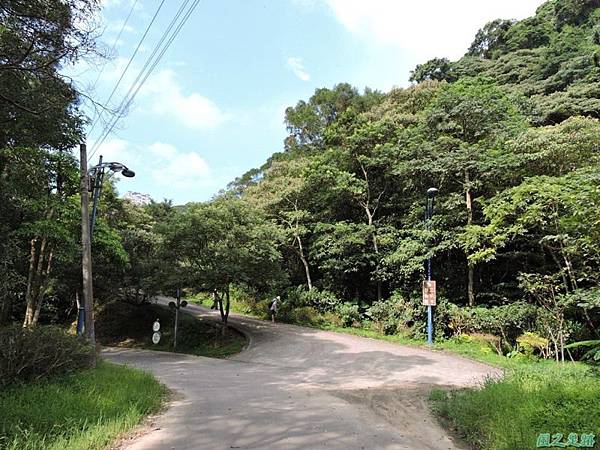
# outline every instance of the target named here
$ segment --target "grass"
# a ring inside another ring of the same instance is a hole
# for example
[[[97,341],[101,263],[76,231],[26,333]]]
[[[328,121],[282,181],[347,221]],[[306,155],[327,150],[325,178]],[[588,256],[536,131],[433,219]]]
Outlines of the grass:
[[[179,316],[178,340],[176,351],[172,346],[174,330],[174,312],[167,308],[159,305],[149,304],[138,306],[120,302],[113,302],[104,306],[97,316],[96,325],[96,333],[99,341],[104,345],[139,348],[144,348],[161,351],[173,351],[201,356],[216,357],[224,357],[237,353],[243,349],[246,344],[246,339],[242,334],[231,328],[227,328],[224,333],[220,324],[185,313],[183,308]],[[151,340],[153,323],[158,318],[161,324],[161,339],[159,344],[153,344]]]
[[[597,372],[582,364],[567,363],[554,365],[528,365],[509,372],[503,379],[487,381],[482,388],[474,390],[458,390],[447,392],[440,390],[433,391],[430,398],[435,411],[470,444],[475,448],[489,450],[537,449],[537,438],[540,433],[562,433],[565,442],[569,433],[585,434],[592,433],[600,435],[600,378]]]
[[[84,450],[103,449],[120,435],[138,425],[144,417],[159,410],[167,394],[166,388],[155,380],[150,374],[126,367],[100,362],[96,369],[88,369],[78,373],[42,382],[17,386],[0,393],[0,449],[13,450]]]

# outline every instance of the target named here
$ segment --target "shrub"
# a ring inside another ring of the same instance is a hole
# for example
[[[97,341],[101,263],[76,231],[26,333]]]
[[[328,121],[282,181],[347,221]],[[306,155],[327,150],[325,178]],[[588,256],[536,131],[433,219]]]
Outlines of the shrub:
[[[298,287],[291,288],[287,291],[286,302],[292,307],[298,307],[309,306],[320,312],[334,312],[339,305],[343,302],[329,291],[315,288],[309,291],[305,286],[296,286]]]
[[[343,327],[354,326],[360,323],[360,313],[358,304],[342,303],[336,306],[336,313],[340,320]]]
[[[323,318],[319,312],[315,308],[308,306],[301,306],[293,309],[289,311],[283,319],[288,322],[311,325],[319,325],[323,323]]]
[[[410,327],[412,325],[410,321],[414,315],[412,308],[401,295],[394,293],[389,299],[376,302],[366,311],[366,315],[372,323],[372,327],[378,332],[386,335],[395,334],[402,329]]]
[[[542,357],[547,357],[549,354],[549,340],[534,333],[530,332],[526,332],[517,338],[518,350],[523,352],[527,356],[533,356],[536,350]]]
[[[47,326],[32,328],[24,328],[19,325],[16,324],[0,329],[0,388],[16,383],[33,381],[57,375],[70,373],[90,366],[92,349],[80,338],[68,334],[61,328],[54,326]]]
[[[516,344],[517,338],[527,331],[535,331],[539,308],[524,302],[515,302],[510,304],[488,308],[483,307],[465,308],[460,308],[453,305],[447,309],[448,320],[447,325],[449,334],[473,333],[490,334],[502,337],[502,345],[511,348]]]

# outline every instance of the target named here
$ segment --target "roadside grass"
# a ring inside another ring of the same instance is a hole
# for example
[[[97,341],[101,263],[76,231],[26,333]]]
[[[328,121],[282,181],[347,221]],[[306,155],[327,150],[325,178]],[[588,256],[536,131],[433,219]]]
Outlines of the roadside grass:
[[[247,343],[245,336],[230,327],[224,332],[220,324],[191,315],[182,308],[180,312],[177,342],[177,347],[173,350],[174,318],[174,312],[166,307],[154,304],[134,305],[122,302],[113,302],[106,305],[99,311],[96,321],[96,332],[98,341],[103,345],[133,348],[143,348],[161,351],[172,351],[200,356],[215,357],[225,357],[240,352]],[[157,318],[161,325],[161,339],[158,345],[151,342],[152,333],[152,325]]]
[[[503,379],[489,380],[479,389],[446,391],[437,389],[432,392],[430,398],[433,409],[453,429],[471,445],[478,449],[493,450],[536,449],[539,433],[562,434],[561,442],[565,443],[570,432],[580,435],[594,433],[597,440],[600,433],[600,378],[596,370],[578,363],[552,364],[539,365],[530,364],[508,372]],[[568,448],[576,447],[561,445]]]
[[[13,450],[86,450],[103,449],[121,435],[138,425],[144,417],[159,410],[167,395],[167,389],[146,372],[101,361],[96,369],[89,369],[67,376],[59,377],[46,381],[12,387],[0,393],[0,449]]]

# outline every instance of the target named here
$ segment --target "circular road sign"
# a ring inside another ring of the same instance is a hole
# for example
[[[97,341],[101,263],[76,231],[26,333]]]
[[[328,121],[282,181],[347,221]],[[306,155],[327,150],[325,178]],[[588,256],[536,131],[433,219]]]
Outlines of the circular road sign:
[[[160,329],[160,323],[157,319],[153,324],[152,328],[154,332],[158,332]]]
[[[154,344],[158,344],[160,340],[161,336],[161,333],[157,331],[158,332],[154,332],[152,336],[152,341]]]

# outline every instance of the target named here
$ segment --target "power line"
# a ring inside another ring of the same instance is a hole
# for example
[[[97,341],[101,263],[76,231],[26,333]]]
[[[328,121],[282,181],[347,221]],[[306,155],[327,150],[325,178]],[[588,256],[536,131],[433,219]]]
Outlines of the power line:
[[[119,40],[128,23],[129,20],[139,0],[135,0],[129,12],[118,33],[109,51],[109,55],[113,53]],[[107,59],[106,58],[92,86],[92,90],[95,88],[105,68],[107,63]]]
[[[154,49],[152,53],[141,70],[125,96],[121,102],[117,113],[113,116],[112,120],[105,128],[101,134],[101,138],[94,144],[94,148],[90,155],[92,157],[110,134],[118,122],[132,102],[143,85],[160,61],[187,21],[201,0],[194,0],[170,36],[168,35],[175,25],[179,17],[185,8],[189,0],[187,0],[180,8]],[[163,45],[166,38],[167,42]],[[160,51],[156,57],[156,53]]]
[[[99,139],[93,147],[90,157],[94,155],[98,148],[104,141],[107,137],[107,133],[110,133],[118,121],[122,116],[131,102],[129,99],[136,86],[147,70],[152,61],[155,57],[157,52],[161,46],[186,7],[190,0],[186,0],[179,8],[166,30],[163,33],[160,39],[147,59],[144,65],[130,86],[120,103],[115,113],[99,135]],[[134,92],[137,94],[139,88]],[[142,83],[145,81],[146,77]]]
[[[118,80],[110,94],[108,98],[104,103],[108,105],[125,75],[133,60],[137,54],[148,33],[159,13],[162,7],[166,0],[162,0],[155,12],[150,22],[146,28],[142,36],[129,60],[126,66],[122,72]],[[102,113],[101,112],[93,123],[88,135],[91,135],[95,127],[102,117]]]

